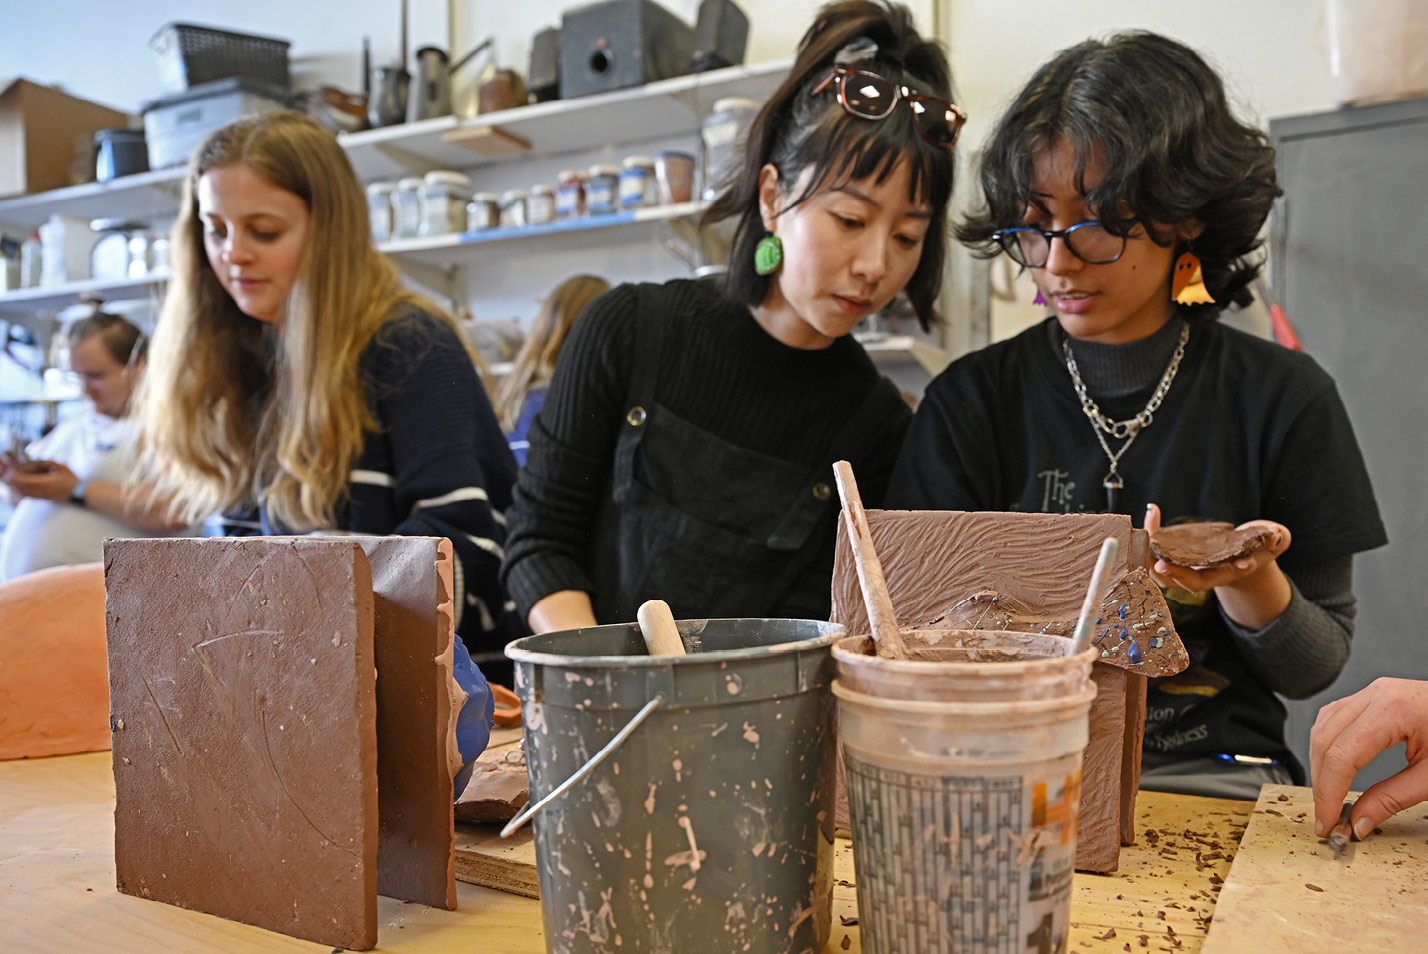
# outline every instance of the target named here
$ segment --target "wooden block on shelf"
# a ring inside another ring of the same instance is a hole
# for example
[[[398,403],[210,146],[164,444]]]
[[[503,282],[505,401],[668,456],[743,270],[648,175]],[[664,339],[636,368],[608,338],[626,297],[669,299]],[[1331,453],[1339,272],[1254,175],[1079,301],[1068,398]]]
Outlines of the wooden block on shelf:
[[[485,126],[462,127],[441,133],[442,138],[447,142],[486,156],[498,156],[518,154],[530,151],[531,146],[528,141],[496,126],[484,125]]]

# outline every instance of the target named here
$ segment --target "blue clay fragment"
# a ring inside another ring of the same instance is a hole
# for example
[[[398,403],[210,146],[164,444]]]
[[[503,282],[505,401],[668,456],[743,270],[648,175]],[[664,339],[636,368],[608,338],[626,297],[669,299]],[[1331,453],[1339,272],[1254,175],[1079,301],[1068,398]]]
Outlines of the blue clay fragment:
[[[1127,652],[1127,655],[1131,663],[1139,665],[1142,661],[1143,656],[1138,643],[1130,642]]]

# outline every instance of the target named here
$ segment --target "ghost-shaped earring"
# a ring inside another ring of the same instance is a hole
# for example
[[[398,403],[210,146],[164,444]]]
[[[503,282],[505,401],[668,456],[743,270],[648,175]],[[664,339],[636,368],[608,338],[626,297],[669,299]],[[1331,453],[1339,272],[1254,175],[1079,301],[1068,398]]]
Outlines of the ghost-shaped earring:
[[[1201,262],[1192,251],[1187,250],[1178,257],[1174,266],[1172,285],[1172,300],[1181,305],[1198,304],[1213,304],[1215,300],[1204,283]]]

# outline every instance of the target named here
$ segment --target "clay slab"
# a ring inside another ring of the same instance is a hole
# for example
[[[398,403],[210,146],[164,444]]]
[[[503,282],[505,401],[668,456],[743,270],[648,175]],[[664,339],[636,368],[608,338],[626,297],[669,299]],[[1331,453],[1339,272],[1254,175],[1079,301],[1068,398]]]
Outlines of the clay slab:
[[[1167,526],[1151,537],[1149,542],[1152,553],[1158,558],[1177,565],[1190,567],[1223,564],[1246,556],[1262,547],[1273,533],[1266,527],[1254,527],[1238,531],[1228,522],[1196,522]]]
[[[113,762],[116,788],[115,857],[119,891],[217,915],[337,947],[368,950],[376,944],[377,764],[372,580],[367,558],[358,542],[342,538],[107,540],[105,557]]]
[[[375,618],[375,637],[379,819],[377,893],[446,909],[456,908],[453,800],[453,777],[460,764],[454,741],[455,720],[460,704],[453,704],[453,677],[452,550],[448,539],[431,537],[355,537],[370,561]]]

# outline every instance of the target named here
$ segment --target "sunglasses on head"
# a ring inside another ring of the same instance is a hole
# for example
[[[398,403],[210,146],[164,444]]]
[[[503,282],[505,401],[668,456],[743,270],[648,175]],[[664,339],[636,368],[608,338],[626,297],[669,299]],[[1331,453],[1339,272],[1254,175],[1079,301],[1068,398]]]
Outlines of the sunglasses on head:
[[[905,102],[913,114],[917,130],[924,140],[942,149],[953,149],[966,118],[966,112],[948,100],[924,95],[877,74],[863,70],[835,67],[812,90],[811,95],[819,95],[832,84],[836,89],[838,101],[849,114],[868,120],[878,120],[888,117],[899,101]]]

